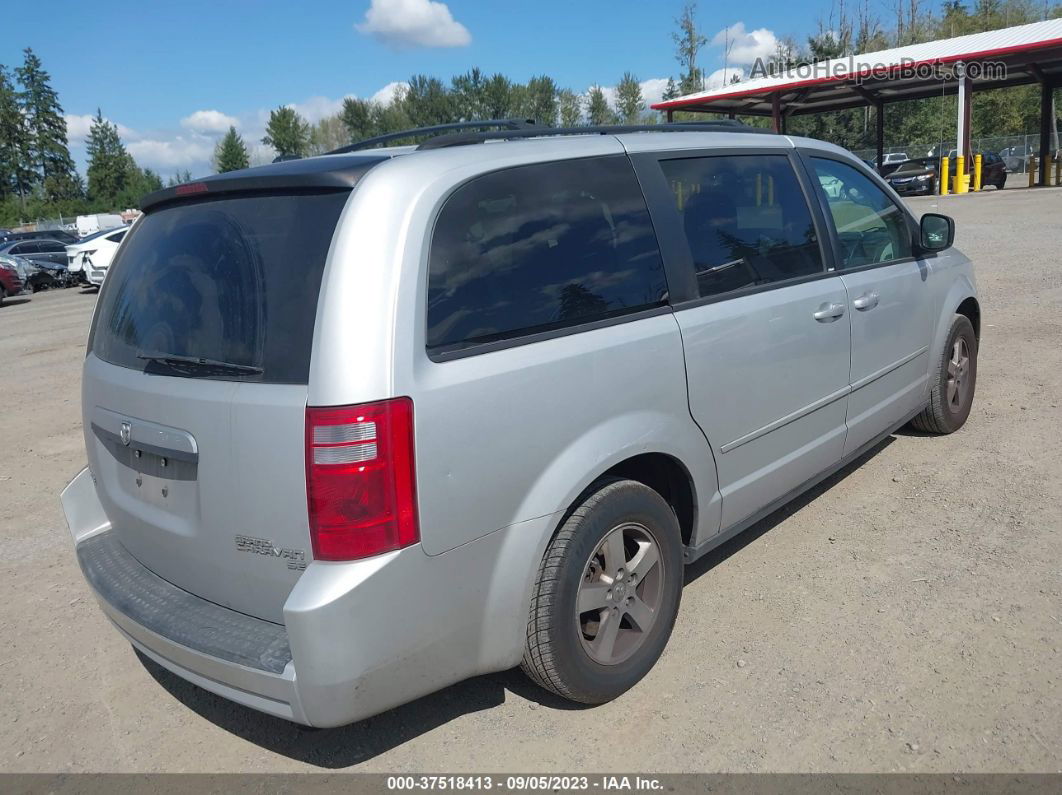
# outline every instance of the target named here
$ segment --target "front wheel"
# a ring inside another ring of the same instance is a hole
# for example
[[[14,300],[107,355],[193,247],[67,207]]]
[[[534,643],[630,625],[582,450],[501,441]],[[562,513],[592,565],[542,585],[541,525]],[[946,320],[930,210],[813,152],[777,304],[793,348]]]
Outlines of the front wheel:
[[[935,371],[932,375],[934,379],[928,406],[910,422],[915,429],[929,433],[948,434],[956,431],[964,425],[971,410],[976,385],[978,342],[972,323],[965,315],[954,315],[942,354]]]
[[[660,657],[672,631],[680,602],[683,574],[682,542],[678,521],[670,506],[658,493],[636,481],[615,479],[597,483],[560,529],[545,553],[534,589],[522,668],[533,681],[566,699],[587,704],[600,704],[618,697],[644,677]]]

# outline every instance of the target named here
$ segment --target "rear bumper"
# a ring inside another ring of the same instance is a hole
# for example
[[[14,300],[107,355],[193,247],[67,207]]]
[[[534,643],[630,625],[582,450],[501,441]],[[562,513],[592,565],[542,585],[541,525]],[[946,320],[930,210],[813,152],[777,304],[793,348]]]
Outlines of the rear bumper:
[[[135,647],[178,676],[242,705],[317,728],[343,725],[368,717],[476,674],[506,669],[520,661],[532,581],[553,517],[547,517],[511,526],[439,556],[429,556],[418,546],[351,563],[312,562],[303,573],[285,603],[283,626],[245,615],[197,597],[157,577],[133,558],[118,541],[98,499],[91,475],[86,468],[63,490],[62,501],[82,569],[104,612]]]

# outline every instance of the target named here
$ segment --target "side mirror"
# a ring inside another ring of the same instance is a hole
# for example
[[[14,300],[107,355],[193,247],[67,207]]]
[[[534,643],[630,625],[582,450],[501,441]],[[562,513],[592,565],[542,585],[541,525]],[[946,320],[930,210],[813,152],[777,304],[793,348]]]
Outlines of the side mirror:
[[[920,245],[923,250],[934,252],[943,250],[952,246],[954,242],[955,228],[954,220],[946,215],[931,213],[927,213],[922,216],[920,223]]]

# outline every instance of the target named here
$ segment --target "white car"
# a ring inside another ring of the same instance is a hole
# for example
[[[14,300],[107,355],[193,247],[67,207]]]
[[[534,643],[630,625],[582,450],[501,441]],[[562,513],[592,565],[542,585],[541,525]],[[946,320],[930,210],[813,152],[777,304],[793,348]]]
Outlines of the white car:
[[[900,152],[898,153],[886,153],[883,158],[883,165],[893,165],[902,163],[908,161],[909,157],[906,153]]]
[[[67,246],[68,267],[71,273],[84,272],[87,282],[98,286],[102,284],[111,261],[120,243],[128,231],[128,226],[105,230],[89,236],[76,243]]]

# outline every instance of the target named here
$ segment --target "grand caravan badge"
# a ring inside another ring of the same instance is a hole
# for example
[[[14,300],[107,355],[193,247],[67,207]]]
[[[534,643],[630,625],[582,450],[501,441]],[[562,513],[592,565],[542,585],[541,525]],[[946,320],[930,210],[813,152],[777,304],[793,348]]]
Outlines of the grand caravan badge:
[[[284,559],[287,564],[287,568],[293,570],[304,570],[307,564],[304,550],[277,547],[269,540],[241,535],[235,535],[235,542],[237,550],[243,552],[249,552]]]

